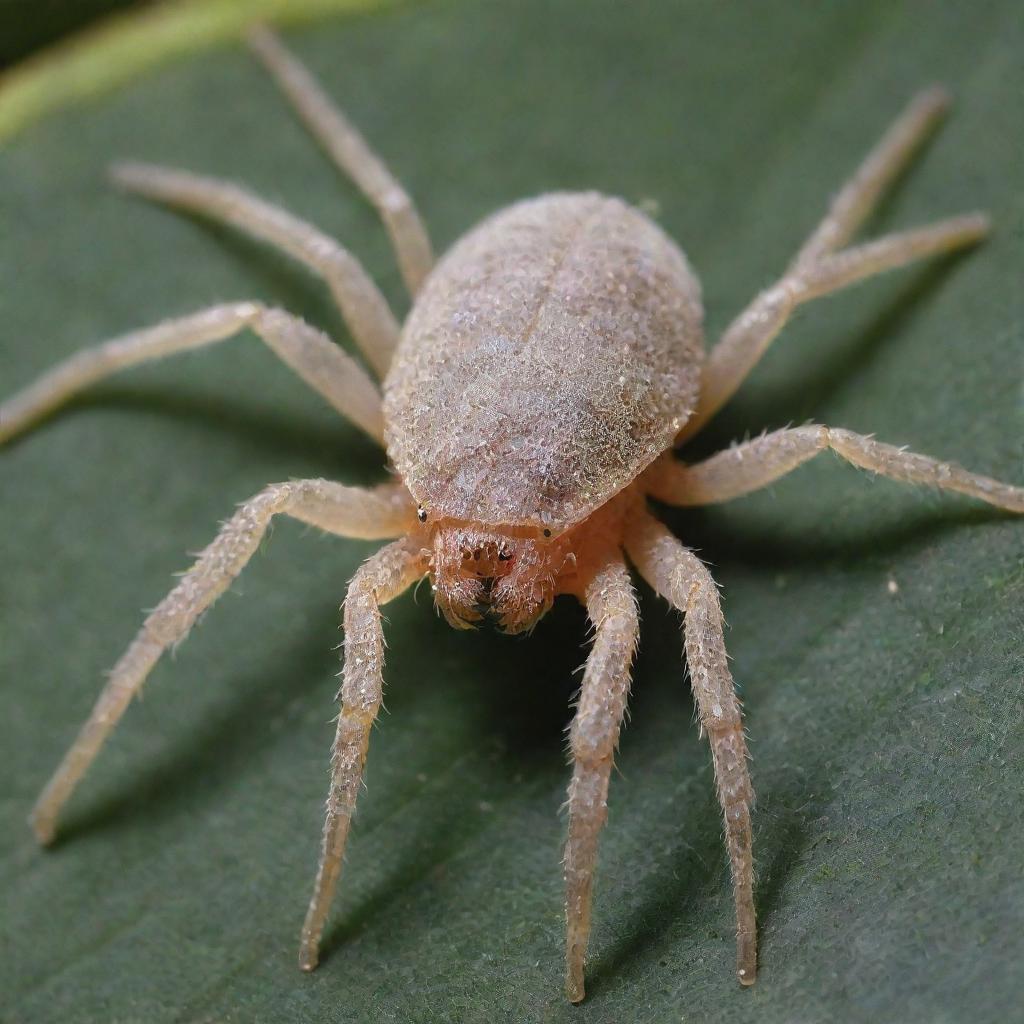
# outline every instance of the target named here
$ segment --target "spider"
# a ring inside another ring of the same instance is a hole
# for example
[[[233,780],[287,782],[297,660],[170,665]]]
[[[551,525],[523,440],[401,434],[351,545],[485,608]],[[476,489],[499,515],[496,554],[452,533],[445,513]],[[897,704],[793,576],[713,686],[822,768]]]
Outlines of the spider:
[[[1024,512],[1024,490],[845,430],[812,424],[774,431],[690,465],[676,458],[675,447],[701,429],[738,388],[799,305],[889,269],[975,244],[988,233],[988,219],[977,212],[852,246],[850,239],[943,115],[949,97],[937,86],[918,94],[862,163],[777,282],[759,294],[705,356],[699,283],[680,249],[645,215],[621,200],[594,193],[552,193],[509,206],[467,233],[436,266],[426,230],[405,190],[304,68],[268,30],[256,27],[248,41],[309,130],[381,214],[414,305],[402,326],[354,255],[317,229],[231,183],[138,163],[115,166],[114,181],[131,193],[238,228],[285,251],[325,280],[371,373],[319,331],[290,313],[251,301],[224,304],[125,335],[72,357],[0,406],[0,441],[10,439],[88,385],[124,368],[251,330],[332,406],[384,447],[397,479],[366,490],[316,478],[272,484],[242,504],[145,623],[112,672],[93,711],[36,804],[30,819],[40,843],[52,841],[59,813],[164,650],[176,644],[252,558],[273,516],[283,514],[344,537],[391,540],[357,570],[345,597],[343,678],[319,868],[301,936],[299,966],[312,971],[342,862],[382,690],[383,648],[380,606],[428,576],[437,608],[456,629],[491,623],[508,634],[528,631],[563,593],[582,602],[595,631],[568,740],[572,765],[565,853],[566,993],[574,1003],[583,998],[595,862],[638,635],[637,603],[627,562],[683,615],[684,645],[700,723],[711,747],[735,897],[738,980],[750,986],[757,970],[751,823],[753,795],[740,707],[727,661],[718,591],[708,570],[648,509],[648,498],[682,507],[721,503],[765,486],[826,449],[875,474],[961,492],[1008,511]]]

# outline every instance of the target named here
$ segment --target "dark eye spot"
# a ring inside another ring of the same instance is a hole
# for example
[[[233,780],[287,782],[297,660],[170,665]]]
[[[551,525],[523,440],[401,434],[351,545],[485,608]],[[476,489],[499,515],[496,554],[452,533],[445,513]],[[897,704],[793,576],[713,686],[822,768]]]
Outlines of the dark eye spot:
[[[544,529],[543,532],[544,537],[549,538],[552,536],[552,531],[549,529]]]
[[[417,510],[417,517],[420,522],[423,523],[427,522],[428,515],[427,511],[421,504]]]

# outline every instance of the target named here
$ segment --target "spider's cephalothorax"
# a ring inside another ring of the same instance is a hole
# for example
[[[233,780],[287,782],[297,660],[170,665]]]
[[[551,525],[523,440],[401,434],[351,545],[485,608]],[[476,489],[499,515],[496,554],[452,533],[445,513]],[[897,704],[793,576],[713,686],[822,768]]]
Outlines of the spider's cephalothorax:
[[[384,648],[379,607],[428,575],[447,621],[462,629],[489,619],[510,634],[529,629],[562,592],[582,601],[595,630],[569,738],[573,765],[565,852],[566,990],[573,1002],[584,998],[583,970],[590,928],[593,869],[638,634],[637,607],[627,561],[684,616],[685,646],[700,723],[711,747],[735,893],[738,980],[751,985],[757,971],[749,778],[742,717],[728,664],[717,588],[707,568],[646,508],[648,496],[675,505],[712,505],[759,489],[826,449],[871,472],[969,494],[1002,509],[1024,513],[1023,490],[846,430],[810,425],[769,433],[691,466],[676,460],[671,448],[698,430],[738,388],[797,305],[887,269],[973,244],[989,229],[984,215],[967,215],[849,247],[851,237],[947,106],[942,89],[917,96],[842,191],[778,282],[758,295],[704,359],[700,287],[681,251],[657,225],[627,203],[592,193],[559,193],[516,204],[469,232],[435,268],[428,237],[411,201],[366,143],[272,35],[257,30],[250,41],[316,137],[382,213],[414,304],[403,329],[353,255],[313,227],[229,183],[149,166],[121,166],[114,175],[123,188],[235,226],[282,248],[326,279],[370,370],[385,383],[383,396],[369,373],[327,337],[292,315],[251,301],[223,305],[130,334],[72,358],[0,406],[0,442],[13,436],[83,387],[122,367],[222,340],[248,327],[342,414],[386,447],[398,479],[368,490],[316,479],[273,484],[243,504],[169,595],[157,605],[115,668],[90,718],[35,806],[32,821],[40,841],[53,839],[58,813],[164,650],[178,642],[252,557],[273,516],[283,513],[341,536],[393,539],[363,564],[350,583],[344,607],[344,670],[320,865],[301,940],[300,967],[312,970],[341,865],[373,724],[382,700]]]

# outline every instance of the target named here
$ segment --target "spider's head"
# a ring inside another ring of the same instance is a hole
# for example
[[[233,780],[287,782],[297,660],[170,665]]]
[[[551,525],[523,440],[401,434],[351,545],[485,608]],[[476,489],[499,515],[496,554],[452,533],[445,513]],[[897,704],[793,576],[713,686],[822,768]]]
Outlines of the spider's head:
[[[499,529],[451,520],[440,522],[433,530],[430,576],[436,604],[449,623],[456,628],[473,628],[489,620],[506,633],[517,633],[530,629],[551,607],[556,591],[556,581],[571,561],[564,542],[545,536],[545,531],[514,527]]]

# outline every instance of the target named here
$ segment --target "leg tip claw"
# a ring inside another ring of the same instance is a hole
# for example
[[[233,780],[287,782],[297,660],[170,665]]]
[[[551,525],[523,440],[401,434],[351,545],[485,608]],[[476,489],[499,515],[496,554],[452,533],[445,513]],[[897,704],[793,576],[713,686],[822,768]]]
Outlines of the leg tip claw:
[[[740,984],[745,987],[750,987],[755,983],[757,972],[757,959],[755,942],[751,939],[746,941],[742,936],[739,941],[739,946],[737,962],[737,977]]]
[[[569,1001],[574,1004],[579,1004],[585,999],[585,992],[582,971],[577,974],[575,972],[567,976],[565,988],[566,995]]]
[[[44,846],[49,846],[53,843],[56,833],[56,824],[54,820],[45,818],[41,818],[33,814],[29,820],[34,835],[39,845]]]
[[[319,955],[318,944],[309,944],[304,941],[300,947],[298,962],[299,969],[308,973],[313,971],[317,968],[319,961]]]

